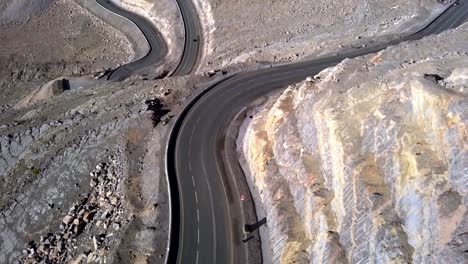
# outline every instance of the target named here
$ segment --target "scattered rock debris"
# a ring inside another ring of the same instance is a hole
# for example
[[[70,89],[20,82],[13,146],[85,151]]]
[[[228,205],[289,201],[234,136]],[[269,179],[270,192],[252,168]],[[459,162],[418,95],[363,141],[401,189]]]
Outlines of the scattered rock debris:
[[[153,127],[154,126],[155,127],[160,123],[162,119],[166,114],[170,112],[171,111],[165,107],[159,98],[155,98],[153,99],[148,100],[145,102],[147,105],[147,110],[152,112]]]
[[[213,76],[217,75],[217,73],[221,72],[222,75],[227,75],[228,72],[226,70],[222,70],[216,69],[215,70],[211,70],[204,73],[204,76],[210,77],[214,77]]]
[[[67,213],[62,219],[57,232],[53,233],[49,233],[41,237],[39,241],[30,241],[23,251],[24,256],[20,259],[20,263],[106,263],[111,238],[117,233],[128,220],[124,216],[125,210],[121,202],[124,197],[120,196],[118,192],[122,179],[117,172],[116,167],[117,161],[114,157],[110,157],[110,163],[99,163],[96,167],[90,174],[92,178],[90,182],[91,191],[82,195],[80,201],[76,202],[69,209]]]
[[[165,70],[163,72],[154,78],[154,80],[158,79],[162,79],[168,76],[169,75],[169,71]]]
[[[424,74],[424,78],[434,82],[437,83],[442,80],[444,79],[444,78],[437,74]]]

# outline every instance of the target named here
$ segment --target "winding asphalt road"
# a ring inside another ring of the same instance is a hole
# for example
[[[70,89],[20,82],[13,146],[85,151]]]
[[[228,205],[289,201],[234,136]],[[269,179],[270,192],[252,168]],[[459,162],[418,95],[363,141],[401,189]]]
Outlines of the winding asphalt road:
[[[176,0],[178,5],[184,22],[185,36],[184,50],[179,64],[175,70],[169,75],[174,76],[181,76],[190,74],[195,68],[199,61],[202,51],[203,43],[202,32],[202,28],[195,9],[193,5],[192,0]]]
[[[172,218],[171,241],[168,263],[248,263],[247,244],[241,242],[243,231],[240,195],[232,181],[232,177],[243,177],[243,175],[229,175],[222,162],[224,136],[231,120],[247,105],[254,100],[274,90],[303,80],[308,76],[314,75],[326,68],[337,64],[346,58],[351,58],[379,51],[390,45],[394,45],[404,41],[420,39],[425,36],[438,33],[457,26],[464,22],[468,16],[468,1],[462,1],[457,5],[449,8],[426,27],[417,33],[394,40],[387,44],[364,48],[343,54],[241,73],[229,77],[210,87],[194,99],[180,115],[170,136],[167,152],[167,171],[170,180],[173,214]],[[237,159],[231,162],[238,167]]]
[[[116,14],[126,18],[133,22],[141,31],[147,40],[149,47],[148,53],[142,58],[133,62],[123,65],[113,70],[107,75],[107,79],[111,81],[121,81],[129,77],[139,70],[149,67],[156,67],[162,64],[168,52],[168,48],[163,37],[150,21],[143,17],[128,11],[117,6],[109,0],[94,0],[100,5],[106,9]],[[202,30],[196,11],[191,0],[176,0],[183,19],[185,31],[185,39],[184,50],[179,63],[174,71],[169,75],[174,76],[180,76],[190,74],[198,63],[202,47],[202,41],[200,38]]]
[[[99,5],[112,12],[128,19],[134,23],[141,31],[147,40],[149,47],[148,53],[142,58],[138,60],[121,66],[112,71],[108,74],[107,79],[111,81],[121,81],[129,77],[134,73],[139,70],[149,66],[157,66],[161,64],[168,51],[167,46],[163,38],[157,29],[153,27],[152,23],[145,18],[121,8],[112,3],[110,0],[95,0]]]

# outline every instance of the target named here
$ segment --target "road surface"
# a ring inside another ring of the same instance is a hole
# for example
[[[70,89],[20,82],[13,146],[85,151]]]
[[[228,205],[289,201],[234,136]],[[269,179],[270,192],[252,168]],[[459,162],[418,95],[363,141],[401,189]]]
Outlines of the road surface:
[[[180,10],[184,23],[185,35],[185,39],[184,50],[180,61],[177,67],[171,75],[172,76],[181,76],[190,74],[195,68],[198,63],[201,56],[203,46],[202,29],[198,16],[191,0],[176,0]]]
[[[164,39],[158,30],[154,27],[152,23],[145,18],[121,8],[112,3],[110,0],[94,0],[99,4],[106,9],[112,12],[128,19],[134,23],[141,31],[145,37],[149,45],[149,51],[144,57],[140,59],[121,66],[113,70],[107,75],[107,79],[111,81],[121,81],[129,77],[133,74],[142,69],[149,67],[157,67],[163,63],[168,51],[168,48]],[[200,37],[202,31],[197,14],[191,0],[176,0],[178,5],[184,22],[185,32],[185,39],[184,50],[179,63],[176,68],[171,74],[171,76],[180,76],[190,74],[194,69],[198,63],[202,48],[203,41]]]
[[[112,12],[128,19],[134,23],[141,31],[147,40],[149,45],[149,51],[144,57],[136,61],[123,65],[112,71],[107,75],[107,79],[113,81],[121,81],[129,77],[134,73],[139,70],[149,66],[153,66],[155,67],[161,64],[167,53],[167,46],[163,38],[157,29],[154,28],[151,22],[144,18],[119,7],[115,5],[109,0],[94,0],[103,7]]]
[[[223,148],[223,139],[230,121],[247,105],[255,99],[272,91],[303,80],[308,76],[312,76],[326,68],[337,64],[346,58],[351,58],[379,51],[390,45],[394,45],[406,40],[415,40],[459,25],[465,21],[468,15],[468,1],[460,1],[459,5],[450,7],[430,24],[419,32],[393,41],[387,44],[364,48],[343,54],[241,73],[227,78],[212,86],[190,103],[177,120],[170,137],[167,152],[167,171],[169,175],[173,213],[172,217],[171,244],[168,259],[168,263],[248,263],[247,246],[250,242],[242,243],[243,226],[240,208],[241,203],[239,194],[231,177],[243,177],[243,175],[228,175],[221,160]],[[237,166],[237,160],[233,160],[233,165]]]

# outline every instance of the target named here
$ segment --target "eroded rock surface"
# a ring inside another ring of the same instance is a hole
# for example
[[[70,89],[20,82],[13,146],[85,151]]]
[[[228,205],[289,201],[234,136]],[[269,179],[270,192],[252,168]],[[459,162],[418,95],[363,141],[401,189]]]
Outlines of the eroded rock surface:
[[[468,102],[467,79],[468,48],[466,44],[468,29],[466,24],[456,30],[436,36],[390,48],[380,53],[345,61],[335,67],[325,70],[310,80],[288,88],[278,96],[269,100],[250,122],[243,141],[243,152],[253,184],[261,196],[256,206],[263,207],[267,215],[269,231],[270,249],[266,249],[274,263],[431,263],[462,263],[467,259],[468,219],[467,213],[468,145]]]

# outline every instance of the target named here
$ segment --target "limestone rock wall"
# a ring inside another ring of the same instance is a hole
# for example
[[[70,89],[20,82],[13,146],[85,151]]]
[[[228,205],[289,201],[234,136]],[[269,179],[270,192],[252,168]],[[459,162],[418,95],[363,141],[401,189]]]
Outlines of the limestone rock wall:
[[[267,215],[269,234],[270,256],[274,263],[461,263],[467,258],[468,222],[467,209],[468,169],[468,24],[455,30],[414,42],[403,44],[369,56],[344,61],[337,66],[325,70],[311,80],[289,87],[278,96],[270,99],[252,118],[244,136],[242,149],[254,186],[261,195],[257,207],[263,207]]]

